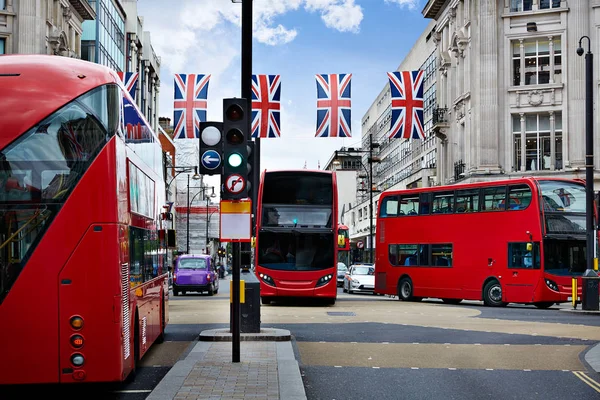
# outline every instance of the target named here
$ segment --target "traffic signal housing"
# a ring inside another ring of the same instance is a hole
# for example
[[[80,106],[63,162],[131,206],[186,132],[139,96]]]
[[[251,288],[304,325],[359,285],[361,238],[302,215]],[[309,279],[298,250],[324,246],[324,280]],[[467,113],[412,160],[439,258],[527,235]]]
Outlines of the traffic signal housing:
[[[237,98],[223,99],[223,170],[221,182],[223,186],[222,200],[236,200],[248,198],[248,192],[249,186],[248,179],[248,159],[247,134],[249,122],[249,113],[247,109],[247,103],[246,99]]]
[[[213,175],[221,173],[223,164],[223,122],[200,122],[200,143],[199,147],[200,153],[200,173],[203,175]]]

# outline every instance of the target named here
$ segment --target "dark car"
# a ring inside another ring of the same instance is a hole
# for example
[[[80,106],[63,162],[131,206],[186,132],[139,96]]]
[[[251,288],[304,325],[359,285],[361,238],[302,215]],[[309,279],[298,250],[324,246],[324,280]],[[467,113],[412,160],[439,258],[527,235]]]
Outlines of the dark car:
[[[213,265],[209,255],[183,255],[177,258],[173,272],[173,295],[178,296],[180,292],[184,294],[191,291],[200,292],[208,292],[209,296],[217,293],[219,288],[219,281],[218,274]]]

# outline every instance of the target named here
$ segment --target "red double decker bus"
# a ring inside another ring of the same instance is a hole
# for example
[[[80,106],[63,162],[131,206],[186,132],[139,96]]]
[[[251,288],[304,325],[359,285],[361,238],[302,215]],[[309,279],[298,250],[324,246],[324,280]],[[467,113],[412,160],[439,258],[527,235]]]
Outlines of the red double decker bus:
[[[0,58],[0,171],[0,384],[95,382],[119,381],[134,376],[137,363],[153,343],[163,338],[168,318],[168,287],[165,243],[159,229],[159,211],[165,200],[162,153],[159,141],[113,71],[100,65],[58,56],[8,55]]]
[[[481,300],[488,306],[503,306],[509,303],[528,303],[544,309],[556,303],[569,301],[572,294],[572,277],[580,277],[586,268],[585,203],[585,187],[582,181],[539,178],[522,178],[509,180],[384,192],[379,201],[376,236],[377,242],[375,292],[397,296],[403,300],[419,300],[426,297],[440,298],[447,303],[458,303],[464,299]],[[577,293],[581,294],[581,278],[577,278]]]
[[[290,171],[265,171],[262,175],[259,189],[257,209],[257,232],[255,266],[256,273],[260,280],[261,303],[268,304],[274,299],[286,297],[311,297],[324,299],[330,304],[335,304],[337,293],[336,273],[338,244],[337,231],[337,186],[335,173],[327,171],[288,170]]]

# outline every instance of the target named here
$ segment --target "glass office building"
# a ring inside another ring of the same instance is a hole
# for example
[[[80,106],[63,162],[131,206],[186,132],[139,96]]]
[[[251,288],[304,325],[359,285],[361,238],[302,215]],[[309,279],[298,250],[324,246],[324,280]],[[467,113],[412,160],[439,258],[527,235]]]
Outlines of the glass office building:
[[[85,21],[83,24],[82,47],[82,59],[108,66],[117,71],[125,71],[125,13],[117,0],[89,0],[90,5],[95,9],[97,16],[95,21]]]

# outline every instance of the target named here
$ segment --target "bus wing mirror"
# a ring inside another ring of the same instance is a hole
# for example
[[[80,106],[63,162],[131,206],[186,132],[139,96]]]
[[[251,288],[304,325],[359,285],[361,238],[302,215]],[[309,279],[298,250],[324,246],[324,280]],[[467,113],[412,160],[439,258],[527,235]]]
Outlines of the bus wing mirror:
[[[529,242],[528,242],[526,246],[527,251],[532,251],[533,249],[533,243]]]

